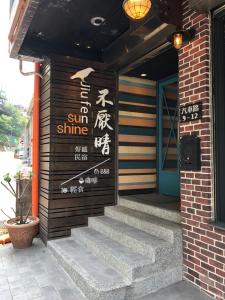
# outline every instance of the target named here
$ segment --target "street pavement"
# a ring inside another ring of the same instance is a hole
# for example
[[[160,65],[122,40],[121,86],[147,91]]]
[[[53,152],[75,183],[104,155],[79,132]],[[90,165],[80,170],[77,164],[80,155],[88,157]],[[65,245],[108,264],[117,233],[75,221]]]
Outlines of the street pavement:
[[[14,159],[14,153],[12,152],[0,152],[0,181],[3,181],[3,176],[7,173],[11,173],[9,174],[15,175],[17,171],[18,171],[25,165],[23,165],[21,160],[19,159]],[[5,213],[11,217],[14,217],[14,214],[11,208],[11,207],[15,209],[15,199],[0,183],[0,209],[3,209]],[[0,210],[0,222],[7,219],[7,217]],[[15,185],[15,182],[12,183]]]

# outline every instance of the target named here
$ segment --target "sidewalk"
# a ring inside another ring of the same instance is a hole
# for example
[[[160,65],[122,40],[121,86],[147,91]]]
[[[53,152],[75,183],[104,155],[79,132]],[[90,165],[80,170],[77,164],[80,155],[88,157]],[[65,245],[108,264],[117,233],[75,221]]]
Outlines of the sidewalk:
[[[0,245],[0,299],[4,300],[83,300],[84,298],[71,280],[58,264],[54,257],[50,255],[47,249],[39,239],[35,239],[33,247],[23,250],[14,250],[11,244],[3,246]],[[206,300],[212,299],[201,293],[195,287],[185,282],[180,283],[160,291],[150,296],[143,298],[139,300]]]

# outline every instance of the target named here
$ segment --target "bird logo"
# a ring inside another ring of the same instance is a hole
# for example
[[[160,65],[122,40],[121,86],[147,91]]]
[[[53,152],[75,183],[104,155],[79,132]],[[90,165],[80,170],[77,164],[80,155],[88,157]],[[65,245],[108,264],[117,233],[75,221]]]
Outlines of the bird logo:
[[[92,72],[96,72],[95,71],[93,68],[89,67],[87,68],[86,68],[77,72],[69,78],[71,79],[75,79],[78,78],[82,80],[80,81],[86,82],[85,78],[86,79]]]

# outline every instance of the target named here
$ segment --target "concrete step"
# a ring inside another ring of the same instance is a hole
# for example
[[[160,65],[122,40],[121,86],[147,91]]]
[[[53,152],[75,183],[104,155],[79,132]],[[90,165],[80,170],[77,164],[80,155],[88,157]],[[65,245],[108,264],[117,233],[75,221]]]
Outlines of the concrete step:
[[[122,206],[136,210],[142,212],[167,220],[180,224],[181,222],[181,216],[179,211],[173,210],[168,207],[170,207],[169,205],[171,204],[160,204],[158,207],[157,204],[151,205],[151,202],[143,201],[142,200],[138,201],[137,199],[129,197],[123,196],[124,197],[119,197],[119,205]]]
[[[86,246],[90,250],[92,251],[94,255],[99,257],[102,259],[119,272],[131,281],[141,277],[148,277],[151,272],[158,270],[153,264],[151,259],[146,257],[115,241],[89,227],[83,227],[83,228],[72,229],[72,237]]]
[[[177,267],[169,268],[150,274],[150,276],[145,278],[141,278],[134,281],[131,286],[127,287],[126,296],[125,295],[125,300],[136,300],[146,296],[146,299],[151,299],[151,294],[163,288],[167,287],[176,283],[182,281],[182,266],[175,266]]]
[[[90,300],[106,300],[125,299],[127,288],[130,284],[130,281],[124,278],[114,269],[105,263],[104,261],[97,257],[86,247],[79,244],[72,238],[64,238],[64,239],[49,241],[48,243],[48,247],[53,254],[64,269],[70,276],[75,283],[85,296]]]
[[[158,262],[160,261],[162,265],[165,264],[166,258],[167,260],[169,256],[171,262],[175,263],[179,261],[177,255],[173,262],[173,258],[175,255],[175,247],[170,243],[160,238],[156,237],[136,228],[106,216],[102,216],[100,217],[93,217],[89,218],[89,227],[90,227],[104,234],[110,238],[139,253],[150,258],[152,263]]]
[[[74,237],[72,238],[68,238],[55,241],[48,241],[48,248],[56,258],[58,262],[64,269],[72,279],[80,290],[88,300],[136,300],[144,296],[149,295],[154,292],[182,280],[182,266],[176,266],[150,272],[147,276],[142,277],[132,280],[132,282],[118,273],[114,268],[110,267],[101,259],[91,253],[88,247],[77,242],[76,242]]]
[[[171,243],[177,244],[182,242],[181,231],[181,227],[177,224],[145,213],[141,212],[122,206],[113,206],[105,208],[105,215],[116,220],[124,223],[134,227],[155,236],[165,240]]]

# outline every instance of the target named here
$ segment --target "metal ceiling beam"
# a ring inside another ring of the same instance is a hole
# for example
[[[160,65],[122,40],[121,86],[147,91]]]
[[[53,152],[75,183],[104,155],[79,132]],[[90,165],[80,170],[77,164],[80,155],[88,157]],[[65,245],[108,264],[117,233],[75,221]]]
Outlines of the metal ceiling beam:
[[[131,45],[130,46],[122,39],[121,39],[109,49],[105,52],[103,52],[103,59],[105,63],[109,65],[110,68],[113,68],[119,71],[139,60],[142,56],[142,58],[146,56],[146,59],[148,59],[147,54],[155,49],[159,49],[163,44],[167,43],[167,37],[177,28],[173,25],[169,25],[164,23],[158,27],[150,33],[143,37],[139,39],[138,43],[135,46]]]

